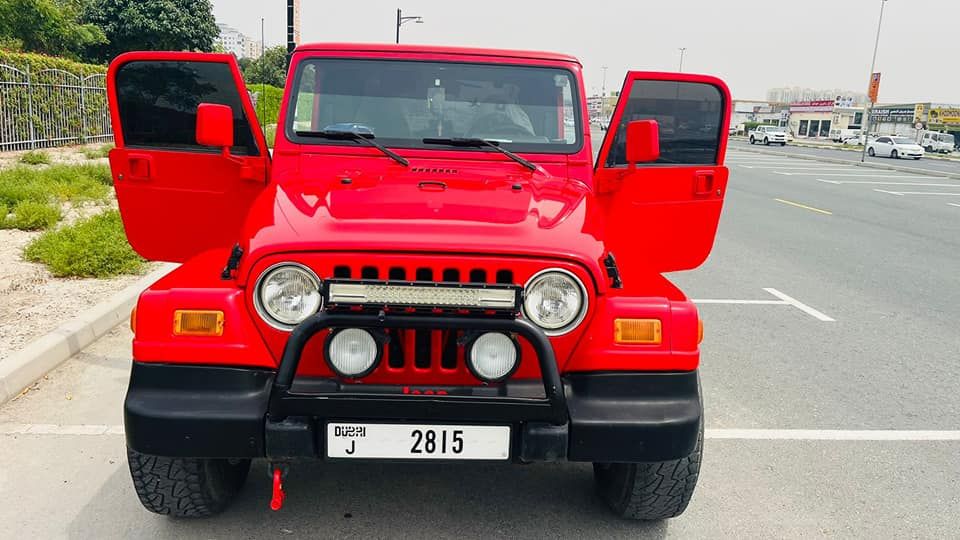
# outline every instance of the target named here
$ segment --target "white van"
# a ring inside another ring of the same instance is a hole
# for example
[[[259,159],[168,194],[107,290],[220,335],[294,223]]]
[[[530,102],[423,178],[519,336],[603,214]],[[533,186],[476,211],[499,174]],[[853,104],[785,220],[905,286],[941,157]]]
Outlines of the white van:
[[[955,147],[955,140],[954,135],[947,133],[943,133],[932,131],[923,131],[918,143],[929,153],[951,153]]]
[[[830,137],[833,142],[843,142],[849,139],[855,138],[861,134],[861,130],[857,129],[832,129],[830,132]]]

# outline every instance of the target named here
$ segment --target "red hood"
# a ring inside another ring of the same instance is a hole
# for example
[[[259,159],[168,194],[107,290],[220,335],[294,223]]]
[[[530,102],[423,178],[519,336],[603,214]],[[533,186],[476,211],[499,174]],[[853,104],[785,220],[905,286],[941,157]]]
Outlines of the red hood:
[[[573,260],[584,265],[594,276],[602,275],[600,261],[604,254],[597,208],[589,187],[581,182],[551,176],[542,169],[531,175],[481,170],[410,167],[398,175],[362,172],[325,179],[290,180],[270,186],[250,212],[243,238],[250,238],[239,274],[243,282],[252,265],[263,256],[274,253],[308,251],[394,251],[532,256]],[[599,280],[601,289],[606,289],[604,280]]]

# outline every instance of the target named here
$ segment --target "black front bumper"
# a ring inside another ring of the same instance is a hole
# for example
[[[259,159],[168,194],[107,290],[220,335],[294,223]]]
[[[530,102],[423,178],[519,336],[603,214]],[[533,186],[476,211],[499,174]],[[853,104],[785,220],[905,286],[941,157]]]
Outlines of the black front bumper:
[[[560,377],[549,341],[540,331],[525,321],[510,319],[459,319],[435,317],[318,314],[299,326],[290,337],[278,370],[143,363],[134,362],[125,405],[125,427],[128,446],[142,453],[177,457],[265,457],[278,460],[303,457],[324,458],[324,425],[327,420],[510,424],[513,428],[512,455],[516,461],[568,460],[595,462],[646,462],[676,459],[693,452],[703,416],[698,373],[576,373]],[[482,387],[450,388],[447,395],[404,394],[399,387],[375,387],[357,391],[328,379],[293,380],[305,341],[323,328],[343,326],[410,328],[419,325],[426,328],[468,328],[480,331],[507,331],[519,333],[530,341],[538,355],[543,383],[506,385],[497,390]]]

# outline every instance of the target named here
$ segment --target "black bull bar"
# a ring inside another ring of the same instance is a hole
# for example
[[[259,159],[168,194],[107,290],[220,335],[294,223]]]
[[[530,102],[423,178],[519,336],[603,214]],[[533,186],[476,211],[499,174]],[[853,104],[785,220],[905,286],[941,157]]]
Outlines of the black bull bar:
[[[508,422],[537,421],[560,425],[567,423],[569,417],[565,394],[551,342],[541,330],[526,320],[479,317],[321,312],[310,317],[294,328],[286,344],[272,387],[268,411],[271,420],[280,421],[289,416],[314,416],[326,418],[375,419],[432,419],[466,421],[503,421]],[[524,337],[532,346],[538,359],[544,390],[544,398],[502,396],[492,397],[465,395],[404,395],[380,393],[339,391],[335,392],[296,392],[293,386],[295,375],[305,346],[313,336],[326,328],[389,328],[512,332]]]

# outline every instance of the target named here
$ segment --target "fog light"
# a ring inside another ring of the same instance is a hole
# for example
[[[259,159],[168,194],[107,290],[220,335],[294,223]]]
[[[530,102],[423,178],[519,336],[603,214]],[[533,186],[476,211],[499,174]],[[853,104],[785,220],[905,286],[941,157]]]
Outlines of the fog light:
[[[369,331],[355,328],[350,328],[336,331],[328,338],[326,348],[326,358],[332,370],[342,377],[355,378],[363,377],[373,371],[380,359],[381,349],[375,338]]]
[[[506,334],[495,332],[490,332],[482,335],[470,344],[467,356],[469,369],[478,378],[487,382],[498,382],[506,379],[514,372],[518,365],[519,353],[519,346],[517,342]]]

